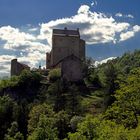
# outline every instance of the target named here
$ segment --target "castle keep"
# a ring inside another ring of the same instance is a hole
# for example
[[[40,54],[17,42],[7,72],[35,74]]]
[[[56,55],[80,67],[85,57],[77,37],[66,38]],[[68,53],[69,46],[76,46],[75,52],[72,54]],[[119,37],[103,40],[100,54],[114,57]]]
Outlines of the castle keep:
[[[52,48],[51,52],[46,54],[46,68],[49,69],[55,67],[59,64],[59,60],[60,61],[67,57],[71,55],[73,55],[78,58],[82,60],[83,59],[85,59],[85,41],[81,39],[80,38],[79,29],[75,30],[68,30],[66,27],[64,30],[58,29],[53,29],[52,42]]]
[[[83,76],[82,71],[82,62],[85,58],[85,41],[81,39],[80,40],[80,36],[79,29],[75,30],[69,30],[66,28],[63,30],[59,29],[55,29],[53,30],[52,41],[52,48],[51,52],[46,54],[46,67],[47,69],[56,68],[58,67],[62,69],[61,70],[62,77],[69,81],[76,81],[82,79]]]

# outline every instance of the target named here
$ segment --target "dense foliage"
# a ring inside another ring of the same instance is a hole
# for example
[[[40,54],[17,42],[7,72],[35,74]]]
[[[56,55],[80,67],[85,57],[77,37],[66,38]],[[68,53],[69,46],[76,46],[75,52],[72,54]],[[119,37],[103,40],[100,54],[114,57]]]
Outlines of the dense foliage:
[[[38,72],[23,71],[21,75],[12,77],[8,79],[0,80],[0,140],[76,140],[140,140],[140,51],[136,51],[133,53],[126,53],[121,57],[114,60],[111,60],[104,64],[94,67],[90,60],[85,62],[84,67],[85,75],[83,81],[71,82],[65,81],[61,78],[60,69],[51,70],[47,75],[43,75]]]

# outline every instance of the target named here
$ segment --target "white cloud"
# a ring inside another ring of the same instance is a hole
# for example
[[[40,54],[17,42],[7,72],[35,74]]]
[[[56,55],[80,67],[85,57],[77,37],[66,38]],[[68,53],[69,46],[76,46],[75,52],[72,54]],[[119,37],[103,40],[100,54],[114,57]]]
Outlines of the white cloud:
[[[133,37],[134,37],[137,32],[140,32],[140,26],[137,25],[133,26],[134,27],[130,30],[125,32],[122,32],[120,35],[120,41],[124,41],[129,39]]]
[[[101,60],[102,61],[95,61],[94,65],[95,65],[96,68],[99,64],[100,65],[106,63],[110,60],[116,59],[116,57],[109,57],[109,58]]]
[[[128,14],[127,17],[130,18],[134,18],[134,16],[130,14]]]
[[[140,30],[140,26],[137,25],[133,26],[134,33],[135,32],[139,32]]]
[[[19,44],[17,43],[22,42],[26,40],[31,41],[35,40],[35,37],[34,36],[27,33],[21,32],[20,32],[18,28],[14,28],[10,26],[4,26],[0,28],[0,39],[8,41],[10,43],[14,43],[12,42]]]
[[[82,5],[79,9],[77,13],[80,14],[88,14],[90,7],[86,5]]]
[[[10,72],[10,67],[11,59],[14,59],[15,57],[16,56],[6,55],[1,55],[0,58],[0,77],[3,76],[9,76]]]
[[[114,16],[118,17],[122,17],[123,16],[122,13],[116,13],[116,15]]]
[[[118,17],[130,18],[134,18],[134,16],[130,14],[126,15],[124,15],[121,13],[116,13],[115,16]]]
[[[67,27],[71,29],[80,28],[80,33],[82,38],[85,39],[87,44],[91,44],[108,43],[112,42],[113,43],[119,42],[118,35],[128,30],[129,29],[134,28],[127,22],[118,22],[111,16],[109,16],[103,13],[99,13],[90,11],[90,7],[86,5],[82,5],[78,10],[76,15],[72,16],[73,17],[59,19],[53,20],[47,23],[42,23],[40,26],[41,30],[40,31],[40,35],[37,37],[40,39],[45,39],[47,36],[49,44],[51,45],[51,41],[52,31],[53,28],[63,28],[67,26]],[[121,16],[121,13],[118,13],[119,16]]]
[[[42,52],[35,50],[37,51],[35,51],[32,53],[27,54],[27,56],[24,56],[18,57],[19,62],[25,63],[26,64],[30,66],[30,67],[34,67],[38,65],[38,64],[44,60],[45,60],[46,56],[46,53],[40,53]]]
[[[28,30],[31,31],[33,32],[38,30],[39,29],[35,27]]]
[[[12,26],[4,26],[0,28],[0,39],[6,41],[5,45],[3,46],[5,49],[14,50],[21,50],[25,51],[28,50],[26,51],[32,50],[32,51],[37,49],[37,50],[39,49],[41,51],[46,51],[50,50],[49,45],[48,47],[46,42],[46,44],[41,43],[41,41],[39,40],[37,40],[36,36],[29,34],[30,33],[21,32],[19,29],[11,27]]]

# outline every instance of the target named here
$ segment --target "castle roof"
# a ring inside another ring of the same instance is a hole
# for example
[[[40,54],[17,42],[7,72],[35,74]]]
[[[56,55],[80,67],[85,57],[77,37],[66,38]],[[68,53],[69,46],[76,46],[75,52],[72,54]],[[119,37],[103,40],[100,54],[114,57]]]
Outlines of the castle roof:
[[[77,30],[69,30],[66,28],[62,29],[53,29],[53,35],[66,36],[75,36],[79,37],[80,36],[78,28]]]

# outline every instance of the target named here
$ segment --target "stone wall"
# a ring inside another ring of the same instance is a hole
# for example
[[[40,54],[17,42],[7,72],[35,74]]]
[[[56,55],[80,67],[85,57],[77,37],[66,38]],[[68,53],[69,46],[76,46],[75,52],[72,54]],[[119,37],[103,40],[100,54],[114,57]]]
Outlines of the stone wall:
[[[57,34],[53,34],[52,39],[52,49],[49,55],[47,52],[46,64],[46,68],[50,68],[57,64],[60,61],[66,57],[72,55],[72,54],[81,59],[84,59],[85,57],[85,41],[80,39],[79,31],[75,30],[72,30],[73,31],[78,34],[75,35],[71,34],[71,30],[69,30],[65,29],[66,30],[61,30],[60,29],[60,33],[66,31],[66,33],[67,33],[67,30],[69,34]],[[59,30],[57,30],[58,31],[59,33]]]
[[[85,41],[81,39],[80,38],[79,30],[69,30],[66,28],[63,30],[55,29],[53,30],[52,41],[52,48],[51,52],[46,54],[46,68],[49,69],[53,68],[60,67],[62,71],[62,76],[63,78],[68,80],[69,81],[76,81],[82,79],[83,76],[82,71],[82,65],[81,67],[82,62],[85,58]]]
[[[80,44],[79,55],[79,59],[80,57],[83,61],[85,58],[85,41],[81,39],[80,40]]]
[[[53,39],[52,54],[52,65],[54,65],[59,62],[59,61],[72,54],[73,54],[78,57],[79,57],[79,38],[77,37],[61,36],[54,36]]]
[[[17,59],[13,59],[12,61],[11,59],[11,76],[16,75],[14,76],[19,76],[24,69],[30,70],[30,67],[24,64],[18,62]]]
[[[67,80],[68,81],[77,81],[82,80],[83,76],[82,65],[82,61],[80,59],[73,55],[67,57],[62,61],[61,66],[61,72],[63,79]]]

